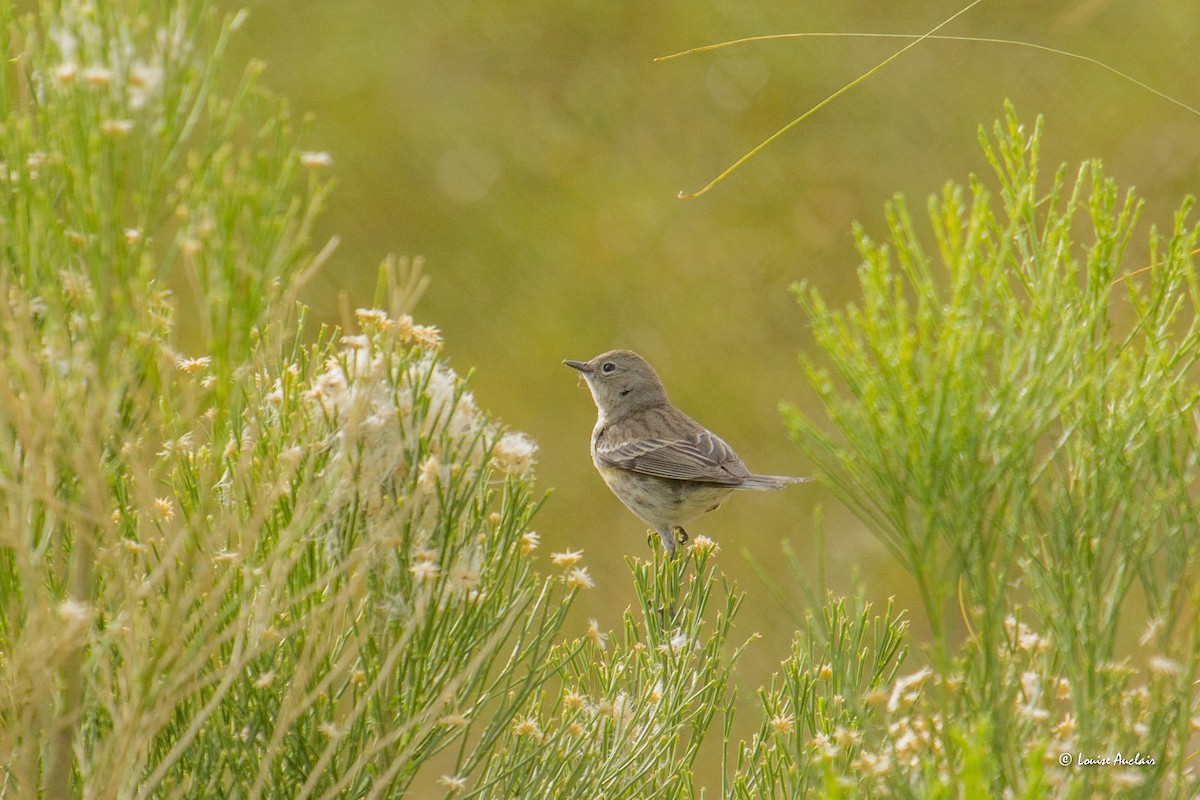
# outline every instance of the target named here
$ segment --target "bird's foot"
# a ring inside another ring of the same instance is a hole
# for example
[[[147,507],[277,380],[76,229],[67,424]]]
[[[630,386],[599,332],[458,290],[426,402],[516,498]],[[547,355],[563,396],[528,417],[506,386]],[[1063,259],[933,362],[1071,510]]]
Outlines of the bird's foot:
[[[674,526],[672,530],[677,542],[682,545],[688,543],[690,537],[686,530],[679,526]]]
[[[656,541],[661,541],[667,558],[673,558],[678,551],[678,542],[688,542],[688,536],[682,528],[675,526],[661,531],[653,530],[647,530],[647,545],[654,551]],[[678,538],[679,534],[683,538]]]

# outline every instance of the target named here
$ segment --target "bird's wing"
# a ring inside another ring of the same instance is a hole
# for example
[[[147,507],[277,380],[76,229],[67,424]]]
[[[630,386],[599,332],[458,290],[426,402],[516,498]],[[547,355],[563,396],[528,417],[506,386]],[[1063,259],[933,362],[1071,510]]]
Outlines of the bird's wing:
[[[703,431],[681,438],[638,438],[616,443],[596,442],[596,457],[602,465],[670,479],[703,481],[721,484],[738,485],[749,475],[748,469],[728,444],[710,431]]]

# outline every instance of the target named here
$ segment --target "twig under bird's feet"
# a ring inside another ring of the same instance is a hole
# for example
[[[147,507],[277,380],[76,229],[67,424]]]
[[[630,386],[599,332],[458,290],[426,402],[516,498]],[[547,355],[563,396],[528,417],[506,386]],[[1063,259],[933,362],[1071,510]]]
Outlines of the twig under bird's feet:
[[[690,537],[686,530],[679,526],[674,526],[670,529],[672,538],[677,545],[685,545],[689,542]],[[655,546],[656,541],[662,540],[664,547],[669,543],[655,531],[648,528],[646,536],[647,546],[653,550]],[[674,556],[679,551],[677,546],[667,550],[668,555]]]

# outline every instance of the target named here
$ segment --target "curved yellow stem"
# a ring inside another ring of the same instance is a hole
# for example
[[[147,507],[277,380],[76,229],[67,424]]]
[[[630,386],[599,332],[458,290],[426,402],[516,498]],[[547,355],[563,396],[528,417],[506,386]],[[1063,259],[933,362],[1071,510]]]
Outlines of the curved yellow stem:
[[[698,47],[656,58],[655,61],[666,61],[737,45],[782,39],[805,38],[858,38],[911,39],[909,43],[878,64],[826,98],[780,129],[741,157],[702,189],[691,193],[679,192],[680,199],[690,199],[701,196],[762,150],[801,122],[887,65],[904,53],[925,40],[969,42],[1023,47],[1085,62],[1103,69],[1123,80],[1127,81],[1192,114],[1200,117],[1200,110],[1161,91],[1103,62],[1088,56],[1044,45],[1024,41],[990,37],[961,36],[937,34],[940,29],[982,1],[976,0],[925,34],[863,33],[847,33],[825,32],[776,34],[749,37]]]

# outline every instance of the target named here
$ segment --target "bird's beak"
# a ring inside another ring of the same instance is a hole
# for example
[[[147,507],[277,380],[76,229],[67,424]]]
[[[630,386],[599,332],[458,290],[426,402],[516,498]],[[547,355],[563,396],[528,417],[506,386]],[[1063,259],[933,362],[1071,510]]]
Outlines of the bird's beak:
[[[574,360],[568,360],[563,361],[562,363],[577,370],[586,375],[592,372],[592,369],[588,363]]]

